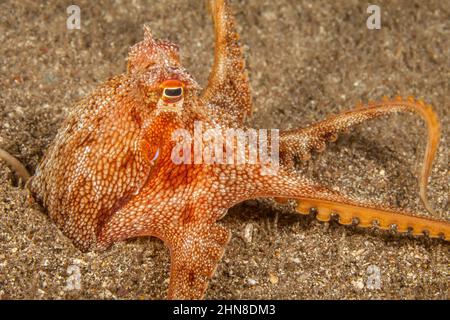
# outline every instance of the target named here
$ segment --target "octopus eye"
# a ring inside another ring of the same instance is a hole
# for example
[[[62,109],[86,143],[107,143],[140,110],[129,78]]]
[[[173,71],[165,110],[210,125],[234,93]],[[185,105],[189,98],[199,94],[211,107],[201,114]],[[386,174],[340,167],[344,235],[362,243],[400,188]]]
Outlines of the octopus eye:
[[[181,96],[183,92],[182,86],[177,88],[165,88],[163,93],[165,97],[170,98],[176,98],[181,97]]]
[[[179,101],[182,97],[184,92],[183,85],[180,81],[176,80],[168,80],[162,83],[164,84],[160,85],[162,86],[163,90],[162,98],[167,102],[172,103]]]

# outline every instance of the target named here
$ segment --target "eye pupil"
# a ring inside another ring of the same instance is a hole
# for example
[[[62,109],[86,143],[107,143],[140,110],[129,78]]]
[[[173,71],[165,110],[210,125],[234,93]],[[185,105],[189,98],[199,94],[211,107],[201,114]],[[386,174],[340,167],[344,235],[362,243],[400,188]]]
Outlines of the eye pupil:
[[[164,91],[164,95],[168,97],[180,97],[182,94],[182,88],[165,88]]]

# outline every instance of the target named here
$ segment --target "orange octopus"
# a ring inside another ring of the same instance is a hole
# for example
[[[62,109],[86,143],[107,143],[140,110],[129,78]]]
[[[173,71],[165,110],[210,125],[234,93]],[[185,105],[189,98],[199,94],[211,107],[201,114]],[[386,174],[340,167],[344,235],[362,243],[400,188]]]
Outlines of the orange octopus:
[[[194,122],[201,121],[205,128],[246,128],[245,121],[252,111],[249,82],[233,16],[227,0],[210,0],[209,4],[215,27],[215,60],[206,89],[202,90],[181,64],[177,46],[167,41],[153,39],[150,30],[146,27],[144,40],[132,47],[129,54],[127,72],[108,81],[75,106],[63,124],[41,163],[27,185],[35,199],[46,208],[50,217],[81,251],[107,248],[115,242],[138,236],[152,236],[160,238],[170,248],[171,260],[170,281],[168,297],[172,299],[202,299],[230,238],[230,231],[218,223],[230,207],[245,200],[261,197],[274,197],[281,202],[292,198],[298,203],[297,211],[303,215],[314,211],[319,221],[328,221],[335,214],[342,225],[357,224],[362,227],[371,227],[375,221],[381,229],[388,229],[450,240],[450,223],[412,215],[403,211],[362,201],[327,188],[295,172],[295,160],[309,160],[312,150],[323,151],[327,141],[335,141],[338,133],[366,121],[397,112],[414,112],[424,119],[428,128],[428,139],[420,181],[420,196],[428,211],[432,211],[426,196],[427,182],[440,137],[440,130],[437,116],[428,105],[410,98],[387,99],[334,116],[305,128],[280,132],[279,139],[280,166],[276,175],[264,175],[261,170],[266,164],[259,159],[255,164],[240,164],[174,163],[172,153],[176,143],[172,136],[178,129],[193,130]],[[25,180],[29,175],[21,164],[2,149],[0,157],[8,162]]]

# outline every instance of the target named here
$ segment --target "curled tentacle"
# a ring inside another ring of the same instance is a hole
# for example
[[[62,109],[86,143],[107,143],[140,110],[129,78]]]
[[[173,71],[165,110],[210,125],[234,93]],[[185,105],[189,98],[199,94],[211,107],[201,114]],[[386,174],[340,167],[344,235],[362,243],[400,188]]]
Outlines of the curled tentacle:
[[[321,151],[327,141],[335,141],[339,132],[345,131],[356,125],[369,120],[394,113],[403,112],[412,112],[421,116],[426,123],[428,132],[427,144],[420,176],[419,181],[421,199],[429,212],[434,212],[427,198],[427,186],[433,160],[435,156],[439,142],[440,136],[440,127],[437,115],[432,109],[431,105],[427,105],[422,101],[416,101],[412,98],[403,99],[400,97],[393,99],[384,98],[382,102],[370,102],[367,106],[363,107],[360,103],[356,109],[332,116],[320,122],[303,129],[299,129],[282,132],[280,136],[280,157],[288,164],[293,164],[293,157],[298,156],[304,160],[308,160],[312,150]]]
[[[5,161],[15,172],[23,181],[23,182],[27,182],[29,180],[30,176],[29,172],[28,171],[22,163],[16,158],[6,151],[0,148],[0,159]]]

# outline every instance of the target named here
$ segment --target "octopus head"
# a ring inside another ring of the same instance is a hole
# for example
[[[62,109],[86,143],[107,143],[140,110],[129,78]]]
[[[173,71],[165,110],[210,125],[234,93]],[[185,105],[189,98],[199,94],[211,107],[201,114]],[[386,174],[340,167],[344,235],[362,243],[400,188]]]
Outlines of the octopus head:
[[[145,25],[144,30],[144,40],[131,47],[128,58],[128,63],[127,74],[138,81],[146,105],[154,109],[158,113],[171,113],[182,114],[185,105],[190,103],[197,94],[199,87],[197,83],[181,64],[179,56],[179,49],[177,45],[165,40],[154,39],[149,28]]]

